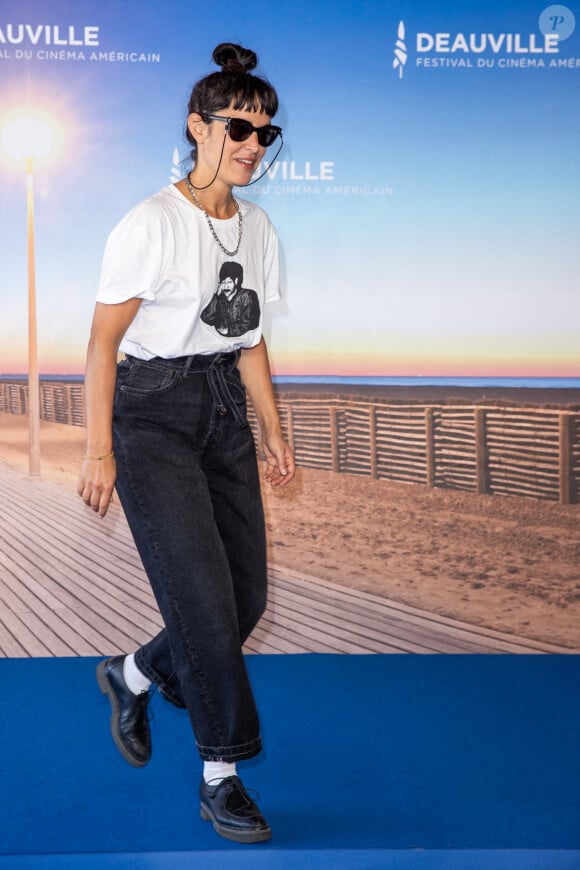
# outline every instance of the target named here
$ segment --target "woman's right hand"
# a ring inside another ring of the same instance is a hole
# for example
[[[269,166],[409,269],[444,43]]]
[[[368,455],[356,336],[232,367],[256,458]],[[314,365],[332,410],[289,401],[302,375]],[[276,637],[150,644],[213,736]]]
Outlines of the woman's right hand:
[[[77,487],[77,492],[86,504],[92,508],[100,517],[104,517],[111,502],[116,478],[116,463],[114,457],[98,460],[84,459],[80,471]]]

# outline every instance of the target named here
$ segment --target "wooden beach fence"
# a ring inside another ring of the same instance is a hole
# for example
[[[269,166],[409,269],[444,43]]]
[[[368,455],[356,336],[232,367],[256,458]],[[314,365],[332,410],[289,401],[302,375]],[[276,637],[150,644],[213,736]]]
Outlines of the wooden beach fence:
[[[86,420],[84,398],[84,387],[82,383],[73,384],[64,382],[40,382],[40,412],[41,418],[48,421],[80,426],[86,426]],[[28,414],[28,385],[17,382],[0,381],[0,413],[22,414]]]
[[[490,405],[393,404],[382,400],[324,394],[297,393],[281,393],[278,401],[283,427],[302,467],[428,486],[462,490],[479,494],[522,496],[558,501],[562,504],[580,503],[580,412],[562,409]],[[42,382],[41,387],[41,415],[44,420],[81,426],[85,425],[84,392],[82,383]],[[27,388],[25,384],[0,381],[0,413],[27,414]],[[250,409],[250,424],[257,431],[256,420]]]
[[[301,466],[408,483],[463,490],[479,494],[523,496],[553,500],[568,504],[580,502],[580,412],[556,409],[508,407],[493,405],[461,405],[393,404],[342,397],[293,395],[283,394],[278,401],[284,427]]]

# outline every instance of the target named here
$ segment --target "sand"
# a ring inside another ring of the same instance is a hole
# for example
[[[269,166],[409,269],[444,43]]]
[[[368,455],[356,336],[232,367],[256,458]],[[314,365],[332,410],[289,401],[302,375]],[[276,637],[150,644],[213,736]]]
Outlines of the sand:
[[[263,488],[271,563],[468,622],[580,650],[580,505],[561,506],[556,503],[528,498],[484,496],[300,468],[295,481],[283,490]],[[84,431],[78,427],[41,422],[42,476],[74,489],[84,445]],[[20,470],[28,470],[27,418],[0,413],[0,460]]]

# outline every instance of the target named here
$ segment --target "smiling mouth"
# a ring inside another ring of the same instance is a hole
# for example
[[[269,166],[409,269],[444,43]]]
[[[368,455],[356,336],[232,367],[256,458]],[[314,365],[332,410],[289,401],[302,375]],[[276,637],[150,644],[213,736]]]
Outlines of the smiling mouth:
[[[256,166],[255,161],[253,160],[241,158],[237,158],[236,160],[237,162],[242,164],[245,168],[252,169]]]

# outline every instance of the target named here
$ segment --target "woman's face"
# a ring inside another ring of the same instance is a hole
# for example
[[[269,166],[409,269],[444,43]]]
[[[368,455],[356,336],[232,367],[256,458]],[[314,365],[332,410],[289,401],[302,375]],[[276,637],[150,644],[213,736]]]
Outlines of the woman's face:
[[[267,150],[259,144],[256,132],[252,132],[247,140],[240,142],[233,141],[228,134],[224,137],[226,126],[225,122],[215,120],[206,125],[202,140],[196,138],[198,143],[196,168],[203,168],[206,175],[213,176],[219,163],[218,179],[231,186],[243,186],[248,184]],[[240,118],[250,122],[253,126],[258,127],[271,124],[271,117],[261,112],[244,110],[236,110],[231,107],[214,113],[223,117]]]

